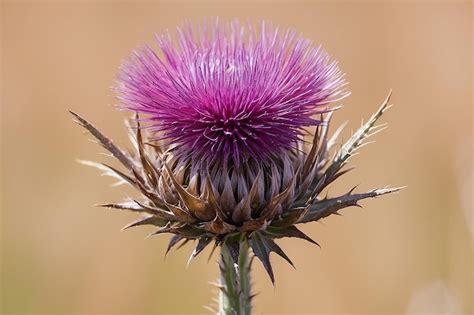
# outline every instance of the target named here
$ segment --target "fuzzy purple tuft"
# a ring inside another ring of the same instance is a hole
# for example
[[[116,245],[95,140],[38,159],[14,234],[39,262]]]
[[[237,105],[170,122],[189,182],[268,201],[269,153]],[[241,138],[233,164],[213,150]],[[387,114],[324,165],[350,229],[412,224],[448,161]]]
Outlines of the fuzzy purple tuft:
[[[250,158],[262,161],[277,155],[283,150],[289,150],[295,147],[296,141],[302,136],[304,127],[321,124],[313,115],[329,111],[328,103],[342,99],[348,94],[344,89],[345,83],[342,73],[336,63],[321,49],[292,30],[283,31],[264,22],[258,27],[244,26],[237,21],[222,23],[215,21],[200,27],[195,34],[193,28],[189,25],[178,28],[177,45],[174,45],[169,33],[156,38],[162,53],[161,58],[148,46],[139,50],[122,66],[119,82],[116,88],[123,107],[129,110],[147,114],[148,125],[160,139],[165,139],[174,145],[177,154],[203,160],[232,162],[238,165]]]

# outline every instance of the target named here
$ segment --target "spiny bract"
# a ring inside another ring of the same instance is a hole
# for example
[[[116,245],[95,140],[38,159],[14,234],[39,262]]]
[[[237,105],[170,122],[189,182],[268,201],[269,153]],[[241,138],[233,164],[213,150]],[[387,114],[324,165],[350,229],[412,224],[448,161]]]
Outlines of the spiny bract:
[[[260,31],[251,28],[247,32],[237,22],[229,24],[218,24],[206,29],[196,41],[190,26],[179,30],[179,49],[173,47],[169,36],[158,38],[165,57],[164,62],[149,48],[145,48],[123,67],[118,90],[124,106],[137,113],[129,127],[134,150],[126,151],[118,147],[91,124],[77,114],[72,113],[78,123],[87,129],[124,167],[122,171],[106,164],[85,162],[134,187],[141,193],[141,197],[121,203],[109,203],[102,206],[142,213],[143,217],[127,226],[153,225],[160,228],[152,234],[174,233],[167,251],[181,242],[197,239],[197,245],[190,258],[196,257],[208,244],[230,248],[236,261],[242,236],[274,280],[269,254],[273,252],[292,262],[274,240],[283,237],[297,237],[316,243],[297,228],[297,224],[315,221],[336,213],[342,208],[358,205],[359,200],[393,192],[399,189],[379,189],[360,194],[348,193],[335,198],[321,197],[321,192],[332,182],[348,170],[343,169],[349,159],[368,136],[380,130],[382,126],[375,126],[376,121],[388,107],[389,96],[377,112],[345,143],[334,149],[340,129],[329,138],[328,130],[333,110],[327,104],[344,96],[342,76],[335,63],[319,49],[312,48],[309,42],[299,37],[292,30],[282,33],[263,24]],[[302,139],[303,127],[315,125],[310,146]],[[139,112],[147,114],[146,120],[137,116]]]

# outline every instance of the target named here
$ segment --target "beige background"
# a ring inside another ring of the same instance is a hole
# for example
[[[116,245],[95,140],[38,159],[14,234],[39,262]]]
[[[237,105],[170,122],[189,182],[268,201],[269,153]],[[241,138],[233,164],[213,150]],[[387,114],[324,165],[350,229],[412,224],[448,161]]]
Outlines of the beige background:
[[[121,200],[127,193],[124,189],[110,189],[111,180],[75,162],[76,158],[107,160],[71,120],[66,111],[70,108],[84,115],[121,144],[127,141],[122,123],[123,114],[111,107],[115,102],[110,89],[120,63],[138,45],[153,42],[153,33],[173,28],[184,19],[195,21],[207,16],[256,20],[267,19],[285,27],[291,26],[323,46],[341,65],[351,83],[352,96],[344,101],[345,108],[337,113],[336,123],[351,120],[345,137],[376,109],[391,87],[394,91],[393,101],[396,105],[382,120],[390,124],[389,129],[376,136],[377,143],[364,148],[352,162],[358,168],[328,192],[333,195],[357,184],[363,190],[386,185],[409,185],[401,194],[363,202],[364,209],[348,208],[342,217],[330,217],[323,222],[304,226],[304,230],[322,245],[321,250],[302,241],[281,241],[296,264],[296,271],[274,256],[277,284],[273,289],[259,262],[255,264],[256,314],[473,314],[473,264],[472,260],[474,229],[472,213],[472,4],[467,1],[322,2],[316,1],[202,2],[84,1],[3,1],[1,9],[2,50],[2,153],[1,260],[2,312],[6,314],[85,314],[206,313],[205,308],[216,292],[208,282],[217,278],[216,256],[207,264],[206,253],[186,268],[186,260],[192,249],[189,245],[163,259],[167,236],[143,240],[149,229],[119,232],[134,216],[91,207],[96,203]]]

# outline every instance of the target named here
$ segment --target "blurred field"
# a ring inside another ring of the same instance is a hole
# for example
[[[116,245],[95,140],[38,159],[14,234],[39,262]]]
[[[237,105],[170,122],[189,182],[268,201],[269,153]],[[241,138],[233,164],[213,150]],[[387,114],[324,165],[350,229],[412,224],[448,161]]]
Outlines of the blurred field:
[[[8,314],[138,314],[208,313],[204,309],[216,292],[209,283],[217,278],[216,256],[207,264],[205,254],[186,268],[186,260],[192,249],[188,246],[163,258],[168,236],[143,240],[148,229],[119,232],[134,216],[91,207],[96,203],[121,200],[129,191],[109,188],[112,181],[75,162],[76,158],[106,160],[97,145],[93,144],[71,120],[65,109],[73,109],[91,120],[120,144],[127,144],[122,120],[125,115],[111,107],[115,101],[110,89],[120,63],[138,45],[153,42],[153,33],[173,28],[184,19],[195,21],[207,16],[256,20],[267,19],[285,27],[291,26],[323,46],[340,64],[351,84],[352,95],[344,101],[345,107],[336,114],[335,124],[350,120],[344,138],[375,110],[390,89],[394,90],[393,102],[397,105],[381,120],[390,124],[389,129],[376,136],[377,143],[365,147],[352,163],[358,167],[328,193],[342,192],[359,183],[359,191],[388,185],[409,185],[401,194],[364,202],[364,209],[353,208],[345,210],[342,217],[330,217],[322,223],[305,226],[304,230],[322,245],[321,250],[302,241],[281,241],[296,265],[296,271],[274,256],[277,284],[274,290],[259,263],[254,264],[257,314],[474,314],[472,173],[473,169],[472,78],[473,70],[472,3],[467,1],[320,2],[314,1],[205,2],[85,1],[3,1],[1,5],[2,51],[1,80],[1,268],[1,313]]]

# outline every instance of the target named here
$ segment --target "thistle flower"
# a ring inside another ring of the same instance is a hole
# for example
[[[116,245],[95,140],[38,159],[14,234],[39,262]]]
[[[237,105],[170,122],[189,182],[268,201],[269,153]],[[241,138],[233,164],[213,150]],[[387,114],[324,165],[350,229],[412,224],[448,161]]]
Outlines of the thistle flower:
[[[159,57],[150,47],[141,48],[128,62],[123,65],[117,90],[123,106],[129,110],[147,114],[153,130],[176,145],[175,155],[188,156],[198,160],[214,161],[219,160],[226,163],[230,158],[235,165],[251,160],[265,161],[295,147],[302,134],[302,127],[321,124],[314,116],[328,111],[327,103],[341,99],[348,94],[343,89],[345,82],[336,62],[331,60],[328,55],[292,30],[282,31],[263,22],[260,30],[250,25],[246,28],[237,22],[222,24],[216,21],[196,36],[190,24],[178,29],[178,47],[173,46],[170,33],[156,38],[164,58]]]
[[[349,206],[357,206],[360,200],[398,191],[399,188],[376,189],[365,193],[354,193],[352,189],[344,195],[330,198],[321,194],[326,187],[349,170],[344,168],[351,156],[363,145],[366,138],[385,127],[374,125],[389,106],[389,95],[377,112],[342,145],[336,147],[339,128],[330,138],[328,130],[334,109],[329,104],[346,96],[343,76],[336,63],[324,52],[291,30],[283,32],[266,24],[260,28],[244,27],[237,22],[223,24],[215,23],[195,35],[189,25],[178,29],[178,47],[173,46],[170,34],[157,38],[164,57],[160,57],[149,47],[141,48],[122,68],[117,89],[123,107],[136,113],[128,124],[134,149],[126,151],[118,147],[91,124],[77,114],[72,113],[78,123],[88,130],[124,167],[122,171],[106,164],[85,162],[136,188],[141,197],[120,203],[108,203],[101,206],[142,213],[143,217],[124,228],[153,224],[159,228],[153,234],[173,233],[167,252],[180,243],[196,240],[197,244],[190,258],[194,258],[210,244],[221,248],[222,298],[220,314],[250,314],[249,250],[261,261],[273,282],[274,276],[269,256],[272,251],[292,264],[290,259],[274,240],[285,237],[294,237],[318,244],[297,228],[298,224],[319,220]],[[315,130],[309,145],[302,137],[310,126]]]

